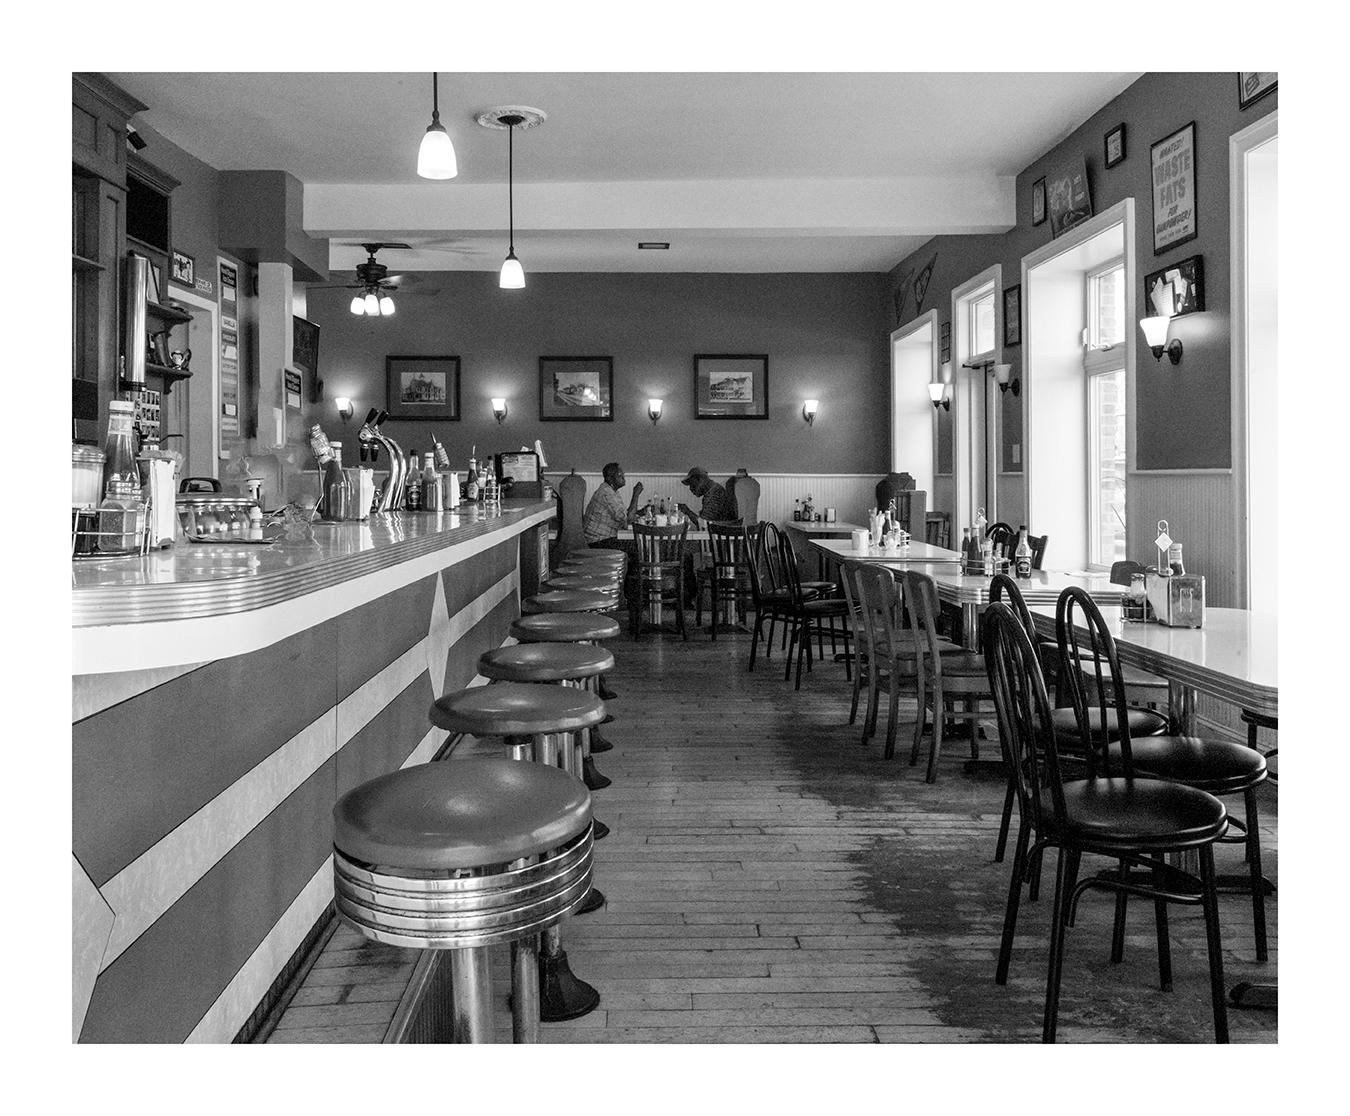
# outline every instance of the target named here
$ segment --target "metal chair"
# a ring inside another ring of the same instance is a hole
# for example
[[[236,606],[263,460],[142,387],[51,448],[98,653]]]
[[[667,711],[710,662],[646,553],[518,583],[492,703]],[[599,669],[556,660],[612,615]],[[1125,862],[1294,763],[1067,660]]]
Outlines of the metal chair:
[[[982,644],[1003,747],[1015,776],[1020,819],[995,980],[1001,986],[1007,983],[1022,887],[1031,858],[1058,849],[1042,1042],[1055,1041],[1066,929],[1084,892],[1094,889],[1154,899],[1160,976],[1164,990],[1171,985],[1171,969],[1167,922],[1167,903],[1201,905],[1205,920],[1215,1034],[1218,1042],[1229,1041],[1212,845],[1227,831],[1228,817],[1220,800],[1198,789],[1141,776],[1135,769],[1128,734],[1114,763],[1089,748],[1086,778],[1065,780],[1061,767],[1057,736],[1035,646],[1008,605],[1000,602],[987,607],[982,623]],[[1142,868],[1143,879],[1117,873],[1078,878],[1083,854],[1102,856]],[[1168,855],[1186,852],[1199,856],[1199,878],[1169,865]]]
[[[631,630],[635,638],[641,635],[640,615],[644,605],[649,609],[652,622],[659,630],[662,623],[662,607],[672,603],[676,612],[677,628],[684,639],[688,639],[685,615],[684,568],[683,556],[689,525],[686,521],[674,526],[655,526],[638,523],[633,528],[637,554],[638,582],[638,602],[631,615]]]

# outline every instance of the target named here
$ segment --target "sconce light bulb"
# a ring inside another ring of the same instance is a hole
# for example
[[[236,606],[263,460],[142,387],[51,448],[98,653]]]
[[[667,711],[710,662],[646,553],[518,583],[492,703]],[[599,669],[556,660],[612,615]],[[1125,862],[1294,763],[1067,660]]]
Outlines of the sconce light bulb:
[[[804,419],[809,425],[813,425],[814,419],[818,410],[819,402],[817,399],[806,399],[803,404],[802,414]]]
[[[491,398],[491,404],[493,413],[499,423],[503,422],[507,414],[507,404],[505,398],[497,397]]]
[[[662,415],[663,400],[656,398],[648,398],[648,414],[654,425]]]

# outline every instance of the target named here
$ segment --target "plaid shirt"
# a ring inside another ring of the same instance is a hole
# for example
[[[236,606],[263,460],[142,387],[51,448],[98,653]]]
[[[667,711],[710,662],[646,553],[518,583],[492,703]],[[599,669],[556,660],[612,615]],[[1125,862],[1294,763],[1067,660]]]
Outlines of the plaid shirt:
[[[583,517],[583,533],[587,544],[617,536],[618,532],[628,526],[627,510],[619,494],[608,482],[601,484],[588,503]]]
[[[734,496],[722,485],[712,481],[711,488],[703,495],[699,515],[703,521],[723,522],[738,519],[738,511]]]

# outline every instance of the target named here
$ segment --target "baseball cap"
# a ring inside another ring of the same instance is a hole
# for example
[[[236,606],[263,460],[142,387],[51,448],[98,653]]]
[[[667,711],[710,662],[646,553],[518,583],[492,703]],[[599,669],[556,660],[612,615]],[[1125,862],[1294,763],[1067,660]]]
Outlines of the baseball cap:
[[[691,468],[686,476],[680,483],[684,485],[689,486],[695,477],[701,476],[705,477],[709,475],[705,469],[699,466],[695,466]]]

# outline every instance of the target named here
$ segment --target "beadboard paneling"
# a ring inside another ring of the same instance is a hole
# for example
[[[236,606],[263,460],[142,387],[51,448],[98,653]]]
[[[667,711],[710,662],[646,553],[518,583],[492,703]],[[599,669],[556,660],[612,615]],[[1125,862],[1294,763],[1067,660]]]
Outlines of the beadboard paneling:
[[[867,510],[875,504],[875,487],[884,474],[753,473],[753,477],[761,486],[758,520],[780,523],[791,519],[794,501],[810,495],[816,508],[834,507],[838,522],[866,523]],[[640,482],[644,487],[640,503],[663,496],[685,502],[696,510],[699,503],[680,482],[686,473],[646,473],[626,469],[627,486],[619,494],[626,499],[631,498],[632,486]],[[587,501],[603,480],[600,473],[577,472],[587,482]],[[725,483],[732,472],[710,469],[710,474],[720,483]],[[548,480],[556,486],[562,474],[548,472]]]
[[[1159,519],[1167,519],[1169,535],[1183,546],[1186,572],[1206,576],[1206,604],[1215,607],[1237,607],[1236,534],[1231,473],[1168,473],[1134,472],[1127,477],[1127,520],[1129,524],[1129,557],[1147,564],[1157,560],[1153,544]]]

